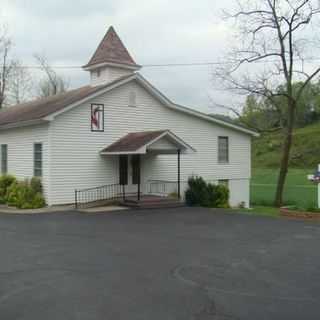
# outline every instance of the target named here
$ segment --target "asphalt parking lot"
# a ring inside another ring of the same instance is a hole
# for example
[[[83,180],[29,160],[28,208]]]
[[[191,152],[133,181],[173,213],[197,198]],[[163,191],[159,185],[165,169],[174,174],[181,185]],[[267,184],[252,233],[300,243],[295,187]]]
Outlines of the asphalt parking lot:
[[[64,213],[33,215],[0,215],[0,318],[5,320],[108,319],[152,320],[189,319],[205,320],[210,319],[282,319],[319,319],[320,285],[320,224],[227,213],[219,213],[213,210],[197,208],[134,211],[130,210],[103,214]]]

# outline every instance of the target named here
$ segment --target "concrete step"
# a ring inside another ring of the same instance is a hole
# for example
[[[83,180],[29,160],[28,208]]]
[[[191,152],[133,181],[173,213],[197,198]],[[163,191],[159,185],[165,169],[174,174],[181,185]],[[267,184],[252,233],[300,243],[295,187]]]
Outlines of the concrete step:
[[[164,198],[158,197],[160,198],[144,198],[139,201],[131,199],[127,199],[127,200],[122,202],[121,204],[125,206],[136,208],[146,209],[155,208],[169,208],[180,207],[184,206],[184,203],[176,199],[168,198]]]

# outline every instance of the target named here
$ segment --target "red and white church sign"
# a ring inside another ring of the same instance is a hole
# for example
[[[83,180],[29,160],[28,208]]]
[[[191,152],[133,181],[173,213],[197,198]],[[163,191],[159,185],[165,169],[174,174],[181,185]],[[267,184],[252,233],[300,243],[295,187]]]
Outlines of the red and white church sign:
[[[104,105],[102,104],[92,104],[91,107],[91,131],[100,132],[104,131]]]

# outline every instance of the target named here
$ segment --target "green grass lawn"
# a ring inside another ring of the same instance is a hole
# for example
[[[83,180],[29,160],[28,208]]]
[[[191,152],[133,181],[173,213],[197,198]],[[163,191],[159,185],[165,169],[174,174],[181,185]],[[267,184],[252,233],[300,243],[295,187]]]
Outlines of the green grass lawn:
[[[317,206],[317,186],[311,183],[307,179],[307,175],[313,173],[315,169],[290,169],[289,171],[285,188],[284,201],[286,205],[294,205],[308,209],[308,208]],[[272,169],[267,169],[255,168],[253,171],[251,185],[251,204],[254,206],[272,206],[274,199],[278,174],[278,170]]]

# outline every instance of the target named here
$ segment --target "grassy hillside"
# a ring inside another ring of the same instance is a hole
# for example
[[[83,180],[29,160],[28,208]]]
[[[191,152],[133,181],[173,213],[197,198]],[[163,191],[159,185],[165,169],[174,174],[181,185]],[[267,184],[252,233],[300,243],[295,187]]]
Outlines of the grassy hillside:
[[[307,209],[310,208],[316,207],[317,203],[317,186],[307,180],[307,175],[313,172],[311,169],[289,169],[284,192],[284,205],[296,205]],[[278,174],[278,170],[267,168],[254,168],[252,173],[253,173],[251,184],[251,203],[254,205],[265,205],[269,206],[273,204],[276,190],[276,186]]]
[[[290,168],[300,168],[305,169],[310,168],[315,169],[318,163],[320,163],[320,122],[303,128],[297,129],[294,132],[294,141],[291,156]],[[253,168],[276,168],[279,166],[282,144],[282,139],[281,132],[277,132],[275,133],[271,133],[265,134],[253,141],[253,148],[252,152],[253,158]]]
[[[307,181],[307,175],[313,173],[320,162],[320,123],[294,130],[294,139],[289,170],[284,191],[284,203],[287,205],[296,205],[307,209],[317,206],[317,186]],[[253,148],[252,153],[253,159],[253,168],[251,186],[251,202],[255,205],[272,205],[274,200],[275,193],[282,146],[282,139],[281,132],[265,134],[253,141]]]

